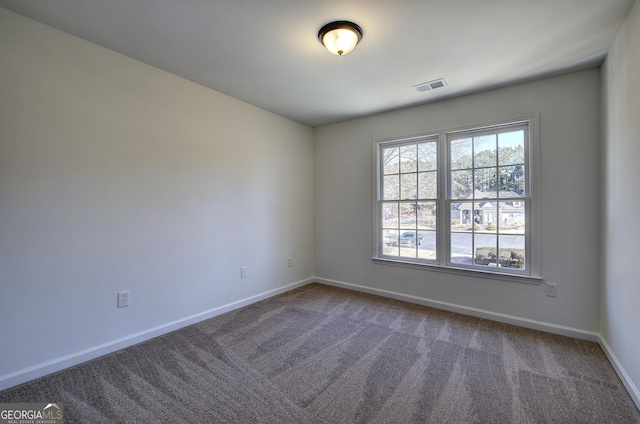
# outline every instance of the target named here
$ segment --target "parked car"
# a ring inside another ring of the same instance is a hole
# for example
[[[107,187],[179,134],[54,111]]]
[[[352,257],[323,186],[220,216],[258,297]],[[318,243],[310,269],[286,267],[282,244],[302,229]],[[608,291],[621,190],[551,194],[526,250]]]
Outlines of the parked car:
[[[400,246],[407,246],[414,247],[417,245],[422,245],[423,239],[423,235],[419,233],[416,237],[416,232],[412,231],[403,232],[400,236]]]

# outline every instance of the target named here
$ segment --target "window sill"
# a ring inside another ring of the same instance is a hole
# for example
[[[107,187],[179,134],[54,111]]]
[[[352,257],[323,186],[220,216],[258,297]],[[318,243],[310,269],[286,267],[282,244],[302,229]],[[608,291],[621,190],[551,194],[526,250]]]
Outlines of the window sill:
[[[531,284],[537,285],[543,283],[543,278],[534,276],[519,274],[500,273],[482,270],[465,268],[461,268],[431,264],[420,263],[402,260],[391,259],[376,257],[372,257],[373,262],[377,264],[403,267],[455,274],[470,277],[476,277],[520,283]]]

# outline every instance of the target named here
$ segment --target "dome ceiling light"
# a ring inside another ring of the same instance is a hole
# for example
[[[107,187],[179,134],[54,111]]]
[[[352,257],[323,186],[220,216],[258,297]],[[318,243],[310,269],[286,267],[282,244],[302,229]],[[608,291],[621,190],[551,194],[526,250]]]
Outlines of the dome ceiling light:
[[[363,33],[361,27],[354,23],[349,21],[336,21],[327,24],[322,27],[318,33],[318,38],[327,49],[332,53],[340,56],[348,53],[353,50],[362,38]]]

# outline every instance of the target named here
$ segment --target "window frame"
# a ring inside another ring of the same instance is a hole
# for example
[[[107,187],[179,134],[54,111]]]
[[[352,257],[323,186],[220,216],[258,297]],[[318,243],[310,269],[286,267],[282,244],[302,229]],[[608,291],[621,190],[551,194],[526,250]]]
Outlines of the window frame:
[[[540,175],[538,114],[486,123],[430,132],[409,136],[373,141],[373,214],[374,230],[372,259],[375,263],[469,275],[480,275],[484,277],[536,284],[542,282],[540,260]],[[451,198],[449,179],[450,138],[468,133],[472,136],[482,132],[501,132],[505,129],[524,126],[528,128],[524,149],[525,181],[525,195],[522,199],[525,206],[525,269],[493,267],[452,263],[451,258],[450,246],[451,234],[451,217],[450,204],[455,201]],[[435,139],[437,140],[438,192],[436,203],[436,260],[431,260],[387,255],[383,254],[383,241],[382,204],[389,200],[383,198],[383,175],[382,152],[384,147],[405,145]]]

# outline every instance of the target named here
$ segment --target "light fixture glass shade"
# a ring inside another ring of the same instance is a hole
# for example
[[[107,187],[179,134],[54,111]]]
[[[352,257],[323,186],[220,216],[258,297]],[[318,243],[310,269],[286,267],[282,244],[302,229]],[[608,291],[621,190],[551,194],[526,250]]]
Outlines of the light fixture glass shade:
[[[321,28],[318,34],[318,38],[327,49],[332,53],[336,55],[343,55],[348,53],[354,49],[362,37],[362,31],[360,27],[354,23],[346,21],[337,21],[328,24]]]

